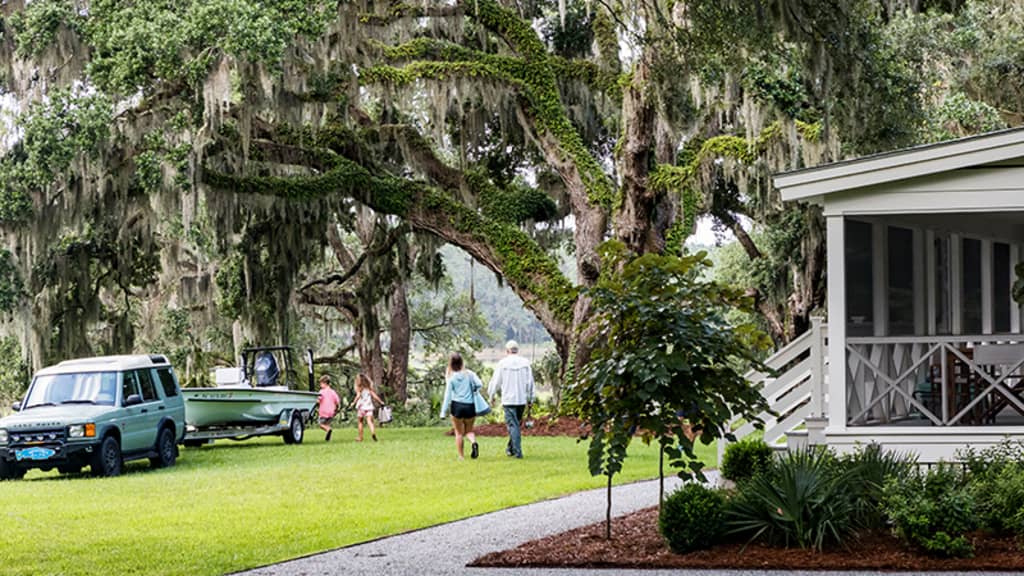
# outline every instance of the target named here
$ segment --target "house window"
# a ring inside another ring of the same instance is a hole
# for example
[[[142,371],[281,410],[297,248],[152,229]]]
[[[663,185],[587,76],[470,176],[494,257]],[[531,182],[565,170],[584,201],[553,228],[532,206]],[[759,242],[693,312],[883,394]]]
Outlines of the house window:
[[[914,274],[913,231],[904,228],[889,227],[887,245],[889,335],[913,335],[915,328],[914,305]]]
[[[963,290],[961,302],[962,308],[962,334],[982,334],[982,279],[981,240],[965,238],[962,241],[963,257],[963,264],[961,277]]]
[[[1011,308],[1011,297],[1010,293],[1011,283],[1010,248],[1008,244],[998,243],[993,243],[993,278],[992,291],[993,313],[993,329],[995,333],[1009,333],[1011,328],[1010,312]]]
[[[869,223],[847,220],[845,224],[845,272],[847,319],[847,335],[852,336],[873,336],[873,292],[872,227]]]

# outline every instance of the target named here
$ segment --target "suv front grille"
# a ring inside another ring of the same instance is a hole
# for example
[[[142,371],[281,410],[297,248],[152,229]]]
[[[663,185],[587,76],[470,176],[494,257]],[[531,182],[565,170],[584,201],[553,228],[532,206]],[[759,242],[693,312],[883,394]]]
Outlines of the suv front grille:
[[[9,444],[46,443],[64,442],[66,439],[66,430],[62,428],[60,429],[52,429],[18,432],[13,432],[9,433]]]

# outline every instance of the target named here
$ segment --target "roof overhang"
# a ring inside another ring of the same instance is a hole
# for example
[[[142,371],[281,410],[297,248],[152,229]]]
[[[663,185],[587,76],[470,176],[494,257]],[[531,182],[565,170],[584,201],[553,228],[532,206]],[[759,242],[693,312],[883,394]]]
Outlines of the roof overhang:
[[[917,147],[775,175],[773,181],[785,201],[803,200],[820,203],[827,194],[904,180],[974,166],[994,163],[1024,157],[1024,129],[1010,129],[977,136]]]

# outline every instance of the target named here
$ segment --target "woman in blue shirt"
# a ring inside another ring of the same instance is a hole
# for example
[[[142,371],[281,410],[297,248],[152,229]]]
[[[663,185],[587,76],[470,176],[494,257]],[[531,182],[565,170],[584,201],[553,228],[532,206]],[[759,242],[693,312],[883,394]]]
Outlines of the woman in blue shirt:
[[[482,388],[482,383],[477,374],[470,370],[464,368],[463,358],[457,353],[453,353],[450,358],[446,374],[446,386],[444,399],[442,403],[441,414],[442,419],[450,412],[455,434],[455,440],[459,460],[464,460],[464,442],[467,437],[471,443],[471,458],[477,459],[479,450],[473,429],[476,414],[474,406],[474,394]]]

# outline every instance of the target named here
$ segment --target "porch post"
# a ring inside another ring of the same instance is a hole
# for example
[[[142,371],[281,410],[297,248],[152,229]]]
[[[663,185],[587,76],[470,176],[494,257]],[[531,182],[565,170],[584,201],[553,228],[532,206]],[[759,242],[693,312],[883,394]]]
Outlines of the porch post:
[[[994,330],[993,315],[993,246],[992,239],[981,239],[981,295],[982,317],[982,334],[992,334]]]
[[[962,238],[960,234],[951,233],[949,237],[950,269],[950,301],[951,305],[950,318],[951,333],[955,335],[962,335]]]
[[[927,290],[921,289],[928,285],[926,273],[925,257],[925,233],[919,228],[913,228],[913,245],[912,249],[913,255],[913,287],[914,335],[923,335],[927,333]]]
[[[1020,333],[1021,329],[1021,313],[1020,306],[1015,303],[1012,299],[1012,285],[1016,278],[1014,270],[1016,265],[1020,260],[1020,247],[1016,244],[1010,244],[1010,271],[1011,293],[1010,315],[1011,333]]]
[[[929,229],[924,231],[925,273],[925,283],[927,295],[927,304],[926,308],[927,322],[926,321],[927,330],[926,334],[933,335],[937,332],[936,318],[937,304],[936,270],[935,255],[935,232]]]
[[[828,407],[829,429],[845,430],[847,419],[846,335],[845,268],[845,223],[843,215],[830,215],[826,217],[827,265],[828,284],[827,289],[828,321],[827,325],[828,333],[829,379],[828,388],[830,401]]]
[[[873,276],[872,280],[873,290],[873,336],[885,336],[889,334],[888,262],[887,226],[883,223],[872,222],[872,266]]]

